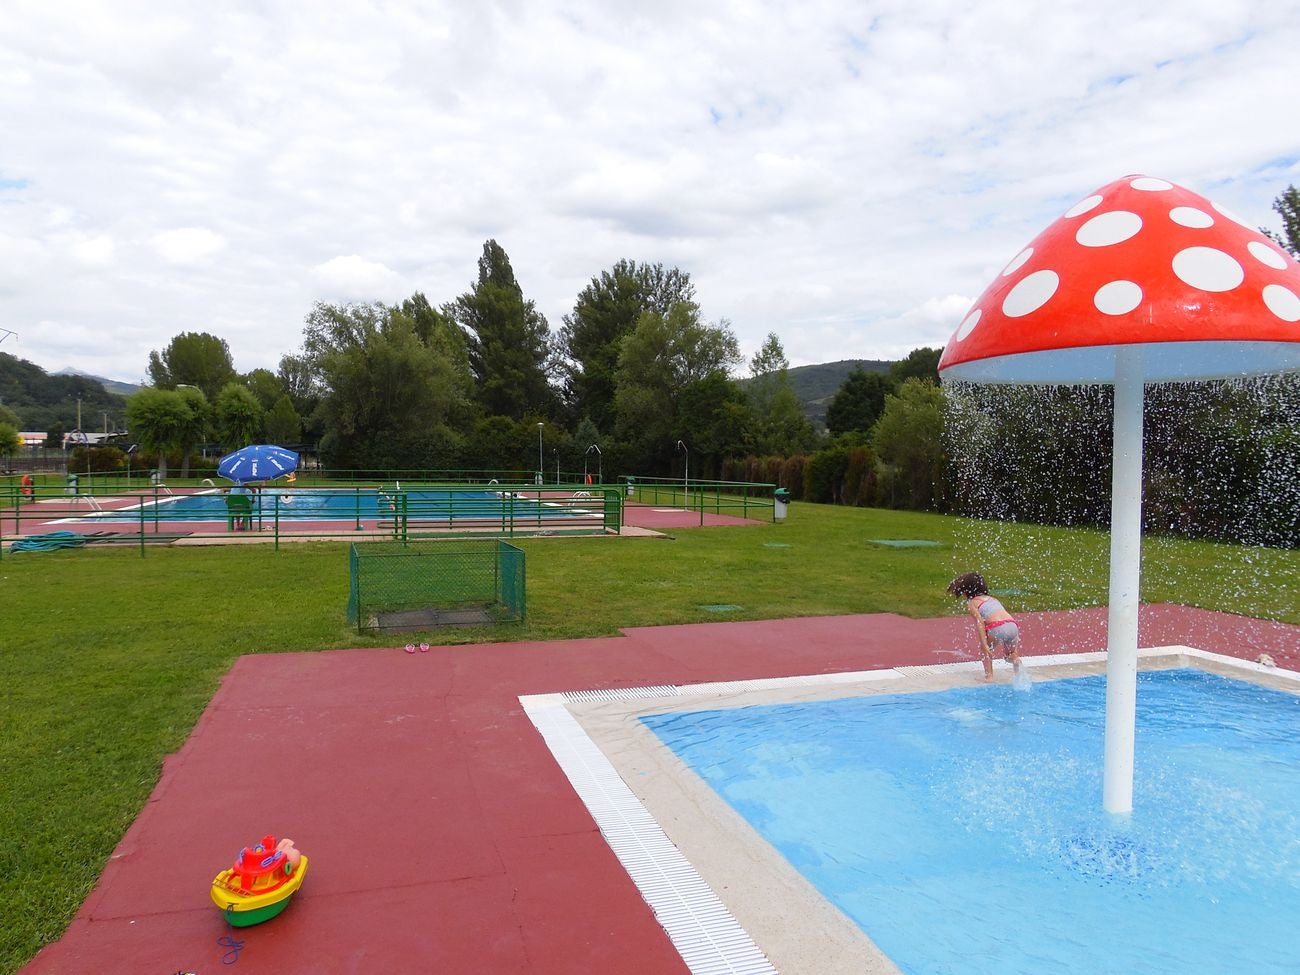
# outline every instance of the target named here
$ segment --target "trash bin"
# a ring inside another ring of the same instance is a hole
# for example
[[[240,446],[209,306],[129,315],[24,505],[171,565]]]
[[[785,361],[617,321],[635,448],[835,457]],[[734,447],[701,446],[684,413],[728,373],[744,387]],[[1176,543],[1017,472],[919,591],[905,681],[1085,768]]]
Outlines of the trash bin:
[[[635,477],[628,476],[627,483],[626,493],[629,498],[635,496]]]
[[[66,494],[70,496],[76,496],[78,493],[78,476],[73,473],[67,474],[67,481]]]
[[[788,489],[778,488],[774,492],[774,516],[776,520],[783,520],[787,517],[788,507],[790,500],[790,493]]]
[[[159,486],[161,483],[161,478],[157,469],[155,469],[150,471],[150,484],[153,486]]]

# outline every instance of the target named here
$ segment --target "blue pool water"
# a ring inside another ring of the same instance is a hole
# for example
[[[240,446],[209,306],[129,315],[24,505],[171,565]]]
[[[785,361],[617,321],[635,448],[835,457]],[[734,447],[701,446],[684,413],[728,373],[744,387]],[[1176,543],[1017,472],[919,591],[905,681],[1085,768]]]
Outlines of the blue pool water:
[[[1139,675],[1135,810],[1126,826],[1100,810],[1104,709],[1103,677],[1037,683],[1027,694],[1004,685],[646,717],[644,723],[906,972],[927,975],[1290,973],[1300,972],[1300,697],[1192,670],[1173,670]]]
[[[390,497],[373,490],[310,491],[283,488],[262,490],[254,501],[254,516],[264,519],[309,520],[389,519],[394,515]],[[577,512],[523,497],[503,499],[495,490],[478,492],[422,490],[406,492],[408,517],[421,520],[503,518],[572,518]],[[222,492],[184,495],[159,499],[156,510],[152,502],[146,502],[145,519],[168,522],[227,521],[227,507]],[[139,508],[84,516],[100,523],[139,522]]]

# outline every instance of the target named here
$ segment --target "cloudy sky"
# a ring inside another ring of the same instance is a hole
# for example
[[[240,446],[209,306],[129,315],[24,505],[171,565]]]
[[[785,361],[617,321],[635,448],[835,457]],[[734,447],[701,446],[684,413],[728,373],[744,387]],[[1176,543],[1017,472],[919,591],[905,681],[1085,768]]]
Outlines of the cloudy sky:
[[[144,378],[148,354],[182,331],[207,331],[227,339],[237,369],[271,368],[300,345],[303,318],[315,301],[395,301],[421,290],[437,305],[469,290],[484,240],[494,237],[507,251],[523,289],[557,331],[583,285],[620,258],[677,266],[691,273],[706,320],[728,319],[747,356],[775,331],[793,365],[853,357],[896,358],[921,345],[942,345],[987,283],[1045,225],[1095,188],[1129,172],[1162,176],[1210,197],[1252,223],[1278,228],[1271,201],[1300,178],[1296,53],[1300,48],[1300,10],[1293,2],[1090,0],[1047,3],[969,0],[550,2],[542,0],[393,3],[243,2],[94,3],[5,0],[0,8],[0,324],[3,350],[53,370],[69,367],[132,382]]]

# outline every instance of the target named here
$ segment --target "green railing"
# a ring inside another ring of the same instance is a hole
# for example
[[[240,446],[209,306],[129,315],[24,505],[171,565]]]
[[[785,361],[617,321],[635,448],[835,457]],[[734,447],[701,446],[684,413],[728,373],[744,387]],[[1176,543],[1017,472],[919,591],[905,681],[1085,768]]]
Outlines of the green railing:
[[[186,538],[248,540],[250,533],[279,545],[282,538],[372,538],[405,541],[426,536],[471,535],[547,535],[619,533],[622,526],[622,495],[618,487],[586,485],[461,485],[405,483],[327,488],[278,481],[245,494],[228,486],[140,484],[128,489],[124,483],[80,479],[60,485],[51,477],[26,486],[18,481],[0,482],[0,553],[99,544],[138,544],[169,543]]]
[[[776,515],[774,500],[775,484],[762,482],[747,482],[712,480],[691,480],[656,477],[620,476],[619,480],[626,503],[633,504],[676,507],[699,512],[701,525],[707,513],[729,515],[742,518],[774,520]]]

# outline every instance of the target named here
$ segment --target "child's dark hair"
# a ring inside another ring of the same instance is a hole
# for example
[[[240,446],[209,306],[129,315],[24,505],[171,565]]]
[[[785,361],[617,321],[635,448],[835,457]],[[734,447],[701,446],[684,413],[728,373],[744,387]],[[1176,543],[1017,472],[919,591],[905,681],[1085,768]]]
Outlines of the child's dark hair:
[[[969,572],[959,576],[952,581],[947,588],[947,592],[953,595],[968,598],[988,594],[988,588],[981,574],[977,572]]]

